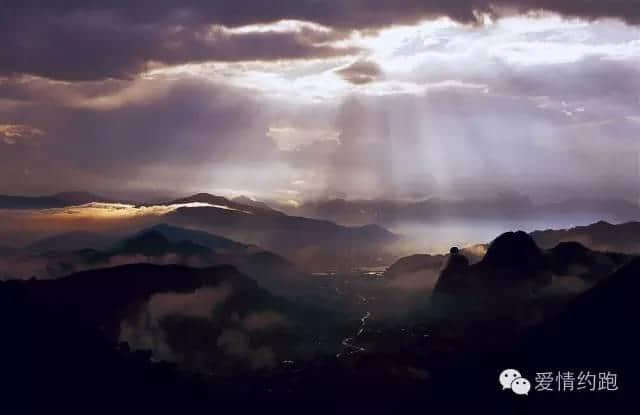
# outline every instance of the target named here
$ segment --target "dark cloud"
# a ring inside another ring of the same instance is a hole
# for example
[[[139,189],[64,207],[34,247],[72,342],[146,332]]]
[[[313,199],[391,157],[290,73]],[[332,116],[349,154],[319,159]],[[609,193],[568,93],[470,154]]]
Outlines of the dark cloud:
[[[336,71],[342,78],[354,84],[364,84],[376,81],[382,76],[382,71],[379,65],[374,62],[368,61],[358,61],[340,70]]]
[[[52,2],[44,0],[7,0],[4,15],[19,17],[37,14],[62,14],[86,10],[115,12],[137,22],[146,22],[173,17],[187,17],[195,21],[204,21],[231,26],[270,22],[283,19],[307,20],[334,27],[351,28],[377,27],[400,23],[408,23],[434,16],[447,16],[466,23],[476,21],[478,13],[490,13],[495,14],[544,10],[571,16],[591,19],[613,17],[636,23],[640,17],[639,1],[633,0],[611,0],[605,1],[575,0],[399,0],[391,2],[386,0],[281,0],[277,2],[268,2],[257,0],[217,1],[195,0],[118,0],[114,1],[98,0],[73,0],[62,2]]]
[[[79,12],[69,15],[40,16],[21,21],[0,21],[4,24],[0,32],[4,47],[0,51],[0,74],[9,75],[26,73],[55,79],[70,80],[94,80],[108,78],[131,78],[153,65],[168,65],[208,61],[233,61],[323,58],[355,53],[358,49],[332,46],[328,43],[339,38],[341,34],[333,31],[319,30],[306,25],[291,31],[232,32],[220,26],[195,25],[181,19],[176,20],[133,24],[126,19],[112,13],[100,12],[87,13]]]
[[[291,59],[352,54],[356,50],[332,46],[329,42],[347,34],[350,29],[374,29],[397,24],[413,23],[429,17],[446,16],[465,23],[476,23],[480,12],[496,16],[543,10],[558,12],[567,16],[591,19],[611,17],[634,23],[640,22],[640,2],[633,0],[592,1],[588,0],[555,1],[551,0],[398,0],[286,0],[275,2],[258,1],[150,0],[124,1],[76,1],[55,2],[36,0],[7,0],[0,12],[0,40],[3,45],[0,55],[0,74],[29,73],[56,79],[79,80],[132,77],[147,68],[150,63],[175,64],[190,62]],[[249,33],[232,33],[222,28],[279,21],[283,19],[294,19],[322,24],[335,30],[327,31],[309,27],[291,32],[266,31]]]
[[[52,85],[44,100],[38,101],[36,92],[20,93],[20,86],[14,86],[16,95],[25,97],[25,105],[12,111],[0,112],[0,123],[36,126],[46,133],[27,140],[18,140],[10,146],[0,139],[0,160],[3,176],[8,179],[0,185],[0,192],[40,191],[48,187],[108,188],[113,189],[125,187],[152,171],[164,177],[164,189],[192,180],[198,175],[217,177],[222,181],[232,174],[226,167],[253,165],[270,162],[277,152],[277,147],[266,134],[268,127],[268,110],[247,91],[198,80],[176,81],[143,81],[140,89],[155,91],[151,96],[133,96],[129,102],[114,98],[113,107],[97,108],[82,105],[82,100],[75,107],[65,102],[54,103],[46,97],[57,90],[58,85]],[[85,90],[79,97],[86,99],[92,95]]]

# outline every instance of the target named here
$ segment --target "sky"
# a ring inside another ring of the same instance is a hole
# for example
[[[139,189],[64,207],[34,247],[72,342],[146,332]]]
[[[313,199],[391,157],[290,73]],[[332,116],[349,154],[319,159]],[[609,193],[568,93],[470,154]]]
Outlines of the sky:
[[[463,0],[356,0],[208,1],[94,0],[58,2],[31,0],[5,0],[0,16],[0,188],[2,194],[45,194],[76,189],[134,198],[152,194],[177,195],[206,191],[229,196],[241,195],[293,204],[326,197],[402,199],[492,197],[501,193],[519,193],[541,201],[593,196],[638,201],[640,109],[640,1]]]

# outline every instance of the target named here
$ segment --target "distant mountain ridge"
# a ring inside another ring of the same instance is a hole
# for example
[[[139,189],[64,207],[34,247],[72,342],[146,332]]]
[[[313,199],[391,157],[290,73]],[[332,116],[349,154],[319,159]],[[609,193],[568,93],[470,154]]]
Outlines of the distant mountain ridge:
[[[309,290],[305,273],[285,258],[257,246],[244,244],[216,235],[201,231],[176,227],[163,223],[142,230],[117,241],[110,237],[99,235],[96,245],[109,240],[100,248],[81,247],[82,241],[93,242],[85,238],[91,238],[94,234],[84,232],[58,235],[35,243],[26,250],[19,252],[7,251],[6,256],[0,260],[14,260],[13,265],[6,269],[0,269],[0,277],[7,279],[24,279],[34,277],[41,279],[61,278],[75,272],[134,263],[149,263],[161,265],[176,264],[198,268],[223,265],[231,265],[255,280],[263,287],[274,293],[285,296],[293,295],[304,296]]]
[[[202,231],[176,227],[162,223],[151,227],[150,230],[159,232],[171,242],[178,242],[186,240],[190,241],[196,244],[204,246],[216,252],[221,252],[228,253],[236,251],[244,251],[250,248],[250,246],[216,235]]]
[[[190,197],[173,200],[168,204],[207,203],[215,206],[181,207],[164,216],[169,223],[182,227],[198,228],[237,241],[262,247],[310,267],[336,268],[367,264],[373,265],[377,262],[386,262],[389,256],[387,252],[389,244],[398,240],[398,236],[377,225],[369,225],[353,227],[342,226],[329,221],[287,215],[275,210],[239,204],[222,197],[206,194],[198,194]]]
[[[22,196],[0,195],[0,209],[40,209],[59,208],[68,206],[79,205],[95,202],[113,202],[113,200],[87,192],[64,192],[46,196]]]
[[[531,235],[538,244],[544,248],[551,248],[560,243],[573,241],[578,242],[594,250],[616,252],[631,254],[640,254],[640,222],[629,222],[618,224],[612,224],[605,221],[600,221],[590,225],[561,230],[545,230],[532,232]]]
[[[161,205],[200,203],[211,204],[211,205],[224,207],[246,213],[277,215],[284,215],[283,213],[275,210],[263,203],[257,202],[245,197],[241,197],[232,199],[207,193],[198,193],[193,195],[161,203]]]
[[[254,200],[248,197],[244,196],[239,196],[232,199],[231,199],[233,202],[248,206],[259,208],[266,210],[276,210],[272,208],[272,207],[265,203],[260,201]]]
[[[617,221],[640,220],[640,205],[625,200],[589,199],[570,199],[558,202],[536,204],[526,196],[515,194],[504,194],[491,198],[483,199],[475,198],[458,200],[435,198],[411,201],[376,199],[364,200],[331,199],[306,202],[297,207],[281,207],[287,214],[298,215],[314,218],[328,220],[347,225],[358,225],[373,223],[388,226],[404,222],[411,223],[427,223],[444,219],[512,219],[543,218],[561,215],[586,215],[598,218],[606,218]]]
[[[97,233],[85,231],[72,231],[47,237],[36,241],[26,246],[26,250],[38,253],[42,253],[50,251],[67,252],[85,249],[90,249],[99,250],[109,248],[116,240],[116,238]]]
[[[184,228],[197,228],[243,244],[259,246],[307,267],[311,270],[348,269],[358,266],[377,266],[388,263],[398,254],[389,252],[390,244],[397,241],[400,237],[377,225],[347,227],[328,221],[288,215],[273,209],[266,204],[243,197],[232,200],[225,197],[204,193],[162,202],[141,204],[129,203],[139,208],[154,206],[172,206],[172,209],[159,209],[162,213],[158,215],[146,214],[142,208],[140,218],[144,226],[163,222]],[[65,193],[46,197],[7,196],[0,199],[0,209],[37,209],[56,208],[92,202],[116,203],[92,194],[82,193]],[[94,243],[87,246],[94,247]]]

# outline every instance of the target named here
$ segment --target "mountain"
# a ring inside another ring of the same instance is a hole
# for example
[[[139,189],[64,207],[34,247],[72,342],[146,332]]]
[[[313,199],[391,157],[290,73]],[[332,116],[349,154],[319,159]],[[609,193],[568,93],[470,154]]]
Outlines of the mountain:
[[[201,231],[177,227],[166,224],[159,224],[152,227],[151,230],[159,232],[161,234],[171,242],[190,241],[196,244],[204,246],[218,253],[242,253],[251,247],[248,245],[239,243],[229,239],[205,232]]]
[[[61,201],[69,205],[80,205],[92,202],[103,202],[110,203],[116,201],[108,198],[107,198],[88,192],[63,192],[52,195],[52,197]]]
[[[490,245],[483,259],[478,265],[490,269],[498,270],[496,269],[513,270],[521,273],[530,271],[535,273],[544,267],[544,260],[543,253],[530,236],[523,231],[505,233],[496,238]],[[509,274],[504,277],[508,278],[519,278],[518,275]]]
[[[86,204],[92,202],[112,202],[108,199],[88,192],[64,192],[46,196],[20,196],[0,195],[0,209],[40,209],[59,208],[69,206]]]
[[[28,251],[35,253],[56,252],[60,253],[76,251],[85,249],[100,250],[106,250],[118,242],[118,237],[114,235],[84,231],[74,231],[55,235],[35,241],[24,248]],[[190,241],[196,244],[204,246],[218,253],[228,253],[245,251],[251,247],[243,244],[205,232],[172,226],[162,223],[140,232],[141,234],[151,230],[156,231],[172,242]]]
[[[476,245],[463,249],[453,248],[450,256],[419,254],[401,258],[386,269],[385,277],[391,280],[403,279],[411,276],[429,278],[435,272],[442,273],[436,286],[436,291],[448,291],[472,294],[489,289],[492,284],[497,284],[503,287],[509,281],[513,282],[534,280],[539,276],[546,275],[541,282],[543,286],[551,282],[550,275],[557,279],[568,278],[577,278],[589,284],[602,280],[616,270],[630,261],[633,257],[626,254],[594,251],[577,242],[562,242],[550,249],[545,250],[539,249],[532,236],[521,231],[502,234],[489,245],[486,254],[480,256],[480,251],[486,248],[482,245]],[[471,287],[476,283],[480,287]]]
[[[26,373],[26,383],[45,396],[51,391],[75,386],[74,392],[85,391],[84,381],[95,379],[85,392],[102,393],[92,388],[104,383],[98,379],[105,377],[117,383],[130,381],[122,375],[137,365],[138,358],[123,350],[139,350],[143,357],[147,352],[156,360],[170,361],[189,372],[215,373],[219,377],[231,374],[240,378],[279,365],[282,360],[297,360],[313,357],[315,353],[330,345],[335,349],[340,341],[326,326],[335,327],[336,315],[295,304],[271,295],[250,279],[229,266],[198,269],[172,265],[168,266],[137,264],[77,273],[61,279],[0,282],[0,319],[6,329],[11,328],[12,339],[0,345],[3,357],[16,363],[3,365],[4,374],[15,383]],[[134,376],[140,383],[136,388],[163,381],[150,374],[147,379]],[[109,391],[119,386],[106,383]],[[169,372],[155,370],[156,375]]]
[[[392,279],[396,279],[409,274],[418,273],[422,273],[431,270],[440,270],[446,262],[448,256],[442,255],[417,254],[401,258],[388,267],[384,274],[386,278]]]
[[[307,267],[313,271],[332,269],[349,269],[359,266],[376,266],[388,264],[398,253],[390,251],[392,243],[398,241],[398,237],[384,228],[374,225],[346,227],[328,221],[289,216],[265,205],[241,198],[234,201],[224,197],[203,193],[193,195],[164,202],[159,205],[173,206],[160,216],[141,215],[138,223],[144,226],[154,223],[162,222],[185,228],[196,228],[247,245],[259,246]],[[0,198],[0,207],[17,209],[61,207],[84,202],[105,200],[97,196],[83,193],[66,193],[43,198],[15,197]],[[101,244],[88,243],[85,247],[102,248]],[[51,245],[50,241],[44,241],[40,250]],[[137,207],[152,206],[144,204]]]
[[[587,226],[580,226],[569,229],[561,230],[548,230],[531,232],[531,234],[534,239],[541,247],[550,248],[561,242],[576,241],[594,250],[603,251],[618,252],[630,254],[636,254],[640,253],[640,222],[629,222],[615,225],[604,221],[600,221]]]
[[[378,199],[370,200],[355,200],[335,199],[308,201],[297,207],[283,205],[282,209],[288,214],[328,220],[347,225],[360,225],[372,223],[388,226],[404,223],[436,223],[443,220],[504,220],[504,218],[519,220],[544,219],[564,216],[602,218],[618,221],[640,220],[640,208],[638,204],[623,200],[597,199],[570,199],[553,203],[535,204],[527,196],[516,194],[501,194],[495,197],[481,199],[475,198],[460,200],[434,198],[407,201]]]
[[[640,259],[633,259],[585,292],[572,298],[560,305],[554,313],[547,313],[538,325],[525,327],[514,331],[508,329],[502,317],[493,317],[481,323],[473,320],[473,316],[459,323],[457,332],[449,320],[439,328],[431,327],[429,338],[431,343],[441,347],[431,358],[430,374],[434,377],[434,398],[449,405],[456,399],[460,382],[458,373],[464,372],[466,381],[476,386],[470,393],[474,403],[483,402],[492,405],[499,404],[514,410],[525,401],[519,401],[508,391],[502,391],[497,382],[500,371],[507,367],[516,367],[531,383],[533,388],[526,399],[526,408],[548,408],[549,399],[585,413],[614,408],[623,409],[636,400],[636,391],[640,383],[635,375],[640,367],[637,355],[640,342],[635,332],[637,295],[640,289]],[[552,375],[551,392],[542,392],[535,389],[543,373]],[[607,390],[600,373],[613,376],[617,380],[616,391]],[[556,377],[560,372],[569,377],[568,388],[563,391]]]
[[[283,257],[255,246],[242,244],[207,232],[181,228],[165,224],[158,224],[119,241],[112,241],[110,237],[97,235],[110,242],[105,249],[86,248],[73,250],[59,248],[81,243],[86,238],[90,238],[92,234],[72,233],[71,243],[65,245],[65,234],[42,241],[30,250],[9,251],[0,258],[3,266],[0,272],[1,279],[25,279],[34,276],[41,279],[60,278],[76,272],[106,267],[137,263],[149,263],[161,265],[176,264],[200,268],[221,265],[232,265],[245,274],[253,278],[263,287],[276,294],[318,304],[322,303],[309,276]],[[96,243],[93,238],[86,242]],[[56,246],[56,241],[61,241],[60,245]]]
[[[121,242],[113,249],[105,253],[110,256],[121,255],[140,255],[150,257],[162,256],[172,254],[189,256],[194,255],[204,255],[212,252],[205,247],[196,244],[187,240],[183,240],[176,242],[172,242],[156,229],[150,229],[142,232]]]
[[[566,276],[568,275],[577,277],[588,282],[596,282],[602,280],[614,271],[629,262],[633,257],[629,255],[619,253],[594,251],[577,242],[562,242],[553,248],[547,251],[549,260],[549,265],[555,275]]]
[[[163,205],[182,204],[198,203],[209,204],[219,208],[254,214],[283,215],[282,213],[272,209],[264,204],[257,203],[247,198],[240,198],[240,200],[231,200],[222,196],[213,195],[206,193],[200,193],[163,203]],[[241,203],[244,201],[248,201],[250,203]]]
[[[179,266],[130,265],[75,274],[61,280],[0,283],[0,318],[12,337],[0,345],[7,361],[1,367],[13,385],[25,376],[24,386],[38,391],[39,399],[67,400],[70,389],[81,396],[76,399],[128,397],[145,405],[180,397],[181,406],[197,395],[210,396],[213,404],[234,392],[253,397],[262,391],[271,396],[296,397],[338,396],[371,405],[379,395],[396,403],[403,398],[450,404],[459,399],[460,373],[473,388],[468,392],[474,403],[506,403],[513,407],[524,403],[548,407],[549,399],[575,399],[579,408],[588,407],[591,400],[606,402],[636,390],[637,341],[633,331],[640,262],[623,255],[626,261],[597,282],[585,293],[562,303],[561,310],[537,326],[509,333],[502,315],[479,324],[473,317],[457,325],[410,317],[399,321],[384,321],[375,313],[345,334],[336,316],[278,298],[229,266],[198,269]],[[617,256],[591,251],[578,243],[562,244],[549,250],[539,249],[526,234],[517,232],[500,235],[489,247],[483,267],[471,263],[455,248],[447,258],[448,267],[477,271],[477,276],[496,286],[514,280],[537,286],[537,274],[529,278],[527,270],[552,271],[564,268],[571,270],[574,263],[599,265],[604,258],[615,264]],[[533,382],[539,372],[573,371],[610,372],[618,374],[619,392],[570,392],[547,395],[533,391],[527,398],[499,390],[496,380],[501,368],[514,366]],[[180,240],[164,241],[150,228],[124,242],[132,249],[142,240],[171,247]],[[367,349],[351,354],[330,352],[343,341]],[[524,296],[506,314],[532,311]],[[191,370],[202,373],[197,383],[187,375]],[[459,297],[455,307],[462,307],[471,295]],[[172,361],[178,366],[150,362],[149,357],[154,361]],[[412,268],[413,257],[399,263]],[[501,296],[489,295],[489,300],[498,303]]]
[[[265,203],[260,201],[257,201],[245,196],[239,196],[232,199],[233,202],[243,205],[258,208],[265,210],[276,210],[271,207]]]
[[[570,303],[562,312],[523,339],[522,354],[527,356],[533,367],[561,365],[564,367],[599,368],[618,374],[620,380],[626,379],[625,386],[628,391],[639,382],[634,378],[639,367],[637,353],[640,343],[633,329],[637,324],[637,298],[640,291],[640,259],[634,259]],[[552,338],[553,346],[549,345]]]
[[[28,245],[25,249],[31,252],[41,253],[54,251],[59,252],[69,252],[84,249],[92,249],[97,250],[109,248],[115,242],[116,238],[102,234],[84,231],[74,231],[55,235],[34,242]]]
[[[304,278],[304,274],[287,260],[277,255],[254,246],[244,245],[231,240],[201,231],[195,231],[176,227],[165,224],[160,224],[143,231],[117,244],[114,249],[103,254],[102,262],[107,262],[114,258],[124,258],[131,256],[133,261],[138,261],[166,263],[175,263],[199,267],[227,264],[232,265],[244,273],[255,279],[259,284],[273,292],[283,295],[289,293],[294,286],[296,281]]]
[[[467,320],[472,314],[480,317],[484,315],[509,319],[515,322],[529,321],[533,324],[561,309],[566,302],[577,295],[588,290],[594,283],[603,280],[633,259],[629,255],[594,252],[577,243],[563,243],[549,250],[540,249],[531,236],[523,231],[503,233],[490,244],[486,254],[479,263],[471,265],[463,255],[453,249],[433,291],[434,304],[446,314],[460,313]]]
[[[349,269],[354,266],[371,265],[391,260],[388,250],[390,244],[398,240],[397,236],[385,229],[376,225],[370,225],[355,227],[346,227],[327,221],[290,216],[276,211],[238,204],[221,197],[204,194],[199,194],[191,197],[172,201],[171,203],[207,203],[215,206],[183,207],[179,208],[165,216],[166,221],[178,226],[199,228],[230,239],[253,245],[257,245],[312,268],[331,269],[342,267]]]
[[[446,255],[418,254],[400,258],[385,270],[385,277],[392,279],[400,278],[404,275],[412,273],[417,273],[425,271],[440,271],[446,263],[448,257]],[[476,244],[460,249],[460,252],[468,259],[470,263],[474,264],[480,261],[483,257],[487,248],[486,244]]]
[[[66,206],[65,202],[52,196],[22,196],[0,195],[0,209],[41,209],[62,207]]]

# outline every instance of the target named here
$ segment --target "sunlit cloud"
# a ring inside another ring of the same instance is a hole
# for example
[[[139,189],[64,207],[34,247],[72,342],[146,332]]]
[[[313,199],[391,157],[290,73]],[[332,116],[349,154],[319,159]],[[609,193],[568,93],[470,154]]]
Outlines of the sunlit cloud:
[[[191,64],[152,70],[143,76],[151,78],[166,76],[196,76],[259,91],[268,97],[311,102],[326,102],[355,93],[375,95],[404,94],[421,94],[427,87],[424,81],[412,80],[413,73],[423,67],[429,67],[429,73],[436,73],[440,64],[457,65],[460,69],[499,63],[518,66],[549,65],[577,62],[596,55],[602,59],[617,60],[640,59],[640,30],[620,23],[603,22],[589,23],[579,20],[566,20],[550,13],[536,16],[504,18],[476,26],[463,25],[447,18],[426,21],[416,25],[391,27],[373,32],[355,30],[347,37],[333,40],[332,44],[337,47],[361,49],[362,53],[354,57],[345,56],[319,60],[283,60],[274,62],[218,63]],[[310,29],[331,30],[314,24],[296,21],[284,21],[268,25],[255,25],[231,29],[242,32],[277,30],[281,31]],[[439,87],[454,86],[464,81],[448,75],[448,84],[441,83]],[[442,67],[441,79],[447,67]]]
[[[294,126],[284,124],[270,126],[267,135],[275,140],[278,146],[281,150],[290,151],[302,146],[310,144],[317,141],[329,141],[339,145],[340,139],[340,131],[322,129],[298,128]]]
[[[272,23],[247,25],[224,29],[230,33],[236,33],[238,34],[249,33],[282,32],[284,33],[291,32],[302,32],[305,30],[328,33],[332,32],[331,28],[312,22],[297,20],[282,20]]]
[[[0,136],[5,144],[11,145],[16,143],[20,140],[44,135],[44,131],[29,125],[21,124],[0,124]]]
[[[104,203],[95,202],[82,205],[51,209],[46,209],[38,212],[39,215],[49,216],[53,219],[81,219],[85,218],[94,219],[122,219],[146,216],[161,216],[175,211],[180,208],[207,207],[241,212],[247,214],[251,214],[251,212],[236,209],[226,206],[199,202],[183,203],[164,205],[141,206],[119,203]]]

